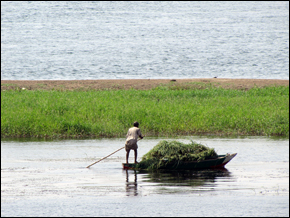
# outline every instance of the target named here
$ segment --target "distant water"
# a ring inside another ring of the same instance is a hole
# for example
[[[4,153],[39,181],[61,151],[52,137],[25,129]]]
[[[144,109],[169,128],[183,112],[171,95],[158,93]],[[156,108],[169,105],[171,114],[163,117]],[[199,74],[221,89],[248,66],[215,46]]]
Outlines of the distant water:
[[[266,1],[252,2],[223,2],[218,1],[210,2],[183,1],[163,2],[123,2],[47,1],[1,1],[1,80],[20,80],[57,79],[64,80],[87,79],[184,78],[211,78],[216,76],[222,78],[289,79],[289,2]]]

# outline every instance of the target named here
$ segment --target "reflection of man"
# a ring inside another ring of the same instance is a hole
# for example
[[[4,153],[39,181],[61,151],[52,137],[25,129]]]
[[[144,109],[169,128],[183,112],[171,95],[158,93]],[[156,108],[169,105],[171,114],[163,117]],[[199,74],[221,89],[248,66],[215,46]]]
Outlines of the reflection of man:
[[[137,140],[139,136],[142,140],[143,137],[139,128],[139,124],[137,121],[133,123],[134,127],[133,127],[128,130],[127,137],[125,144],[126,156],[126,162],[128,165],[129,154],[131,149],[134,150],[135,158],[135,163],[139,163],[137,161],[137,148],[138,150],[137,141]]]
[[[134,182],[129,182],[129,174],[127,169],[126,171],[126,188],[127,196],[130,196],[130,193],[133,189],[133,195],[136,196],[138,195],[137,188],[137,174],[135,170],[134,169],[134,173],[135,179],[134,177]]]

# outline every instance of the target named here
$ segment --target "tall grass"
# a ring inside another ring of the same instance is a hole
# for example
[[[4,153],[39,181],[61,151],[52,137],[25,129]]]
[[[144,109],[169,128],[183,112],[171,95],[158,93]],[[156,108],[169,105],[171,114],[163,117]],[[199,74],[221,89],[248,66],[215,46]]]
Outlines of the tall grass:
[[[135,120],[139,122],[142,133],[148,136],[169,136],[205,134],[228,135],[270,135],[289,136],[289,87],[278,86],[276,87],[254,88],[247,90],[226,89],[211,87],[203,89],[179,89],[175,87],[160,87],[150,90],[109,90],[97,91],[93,90],[87,91],[43,91],[19,90],[1,91],[1,137],[122,137],[126,135],[127,130]]]

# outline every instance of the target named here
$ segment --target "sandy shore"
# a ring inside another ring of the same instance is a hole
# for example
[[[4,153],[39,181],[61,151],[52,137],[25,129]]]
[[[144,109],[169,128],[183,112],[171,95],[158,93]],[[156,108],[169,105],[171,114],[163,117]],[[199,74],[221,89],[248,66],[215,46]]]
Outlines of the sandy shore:
[[[278,85],[289,86],[289,80],[267,79],[236,79],[214,78],[200,78],[198,79],[134,79],[92,80],[1,80],[1,91],[11,89],[24,88],[30,90],[38,90],[36,89],[50,90],[54,89],[61,90],[80,90],[95,89],[99,90],[108,89],[130,89],[132,88],[142,90],[152,89],[153,88],[162,85],[191,86],[194,86],[208,84],[219,87],[241,89],[248,89],[256,86],[258,87],[262,87],[274,85]]]

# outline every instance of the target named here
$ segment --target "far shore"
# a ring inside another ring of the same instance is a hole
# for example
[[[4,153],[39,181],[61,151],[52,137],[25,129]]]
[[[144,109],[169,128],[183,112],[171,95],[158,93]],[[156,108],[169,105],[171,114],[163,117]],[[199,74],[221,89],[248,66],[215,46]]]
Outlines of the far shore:
[[[131,89],[146,90],[154,88],[158,86],[167,85],[172,85],[189,86],[193,84],[210,85],[217,87],[227,88],[242,89],[249,89],[255,87],[278,86],[289,86],[289,80],[269,79],[239,79],[217,78],[176,79],[172,78],[173,79],[118,79],[82,80],[1,80],[1,91],[6,90],[12,89],[23,88],[30,90],[84,90],[93,89],[97,90],[120,89]]]

